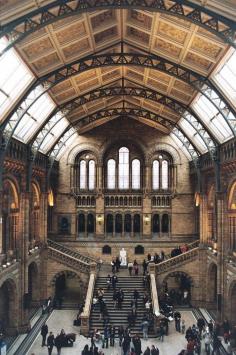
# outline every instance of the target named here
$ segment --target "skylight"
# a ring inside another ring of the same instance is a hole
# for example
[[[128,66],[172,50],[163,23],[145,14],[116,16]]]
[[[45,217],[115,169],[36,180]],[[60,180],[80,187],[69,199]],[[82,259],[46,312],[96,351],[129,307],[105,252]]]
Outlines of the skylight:
[[[15,130],[14,135],[17,138],[21,140],[26,143],[28,142],[32,135],[46,119],[55,106],[54,102],[51,100],[50,96],[46,93],[45,93],[31,106],[21,119]]]
[[[232,104],[236,107],[236,51],[234,50],[230,57],[226,61],[216,73],[212,78],[221,88],[224,93],[227,94],[227,98],[229,98]]]
[[[192,105],[193,109],[194,109],[201,119],[207,126],[213,134],[218,140],[218,141],[222,143],[226,140],[230,139],[233,135],[229,126],[226,121],[222,115],[217,109],[204,95],[200,94],[196,97],[196,98]]]
[[[34,78],[33,76],[27,67],[22,61],[14,49],[11,49],[3,55],[0,59],[0,112],[0,116],[3,116],[16,101],[33,80]],[[6,47],[8,43],[5,38],[0,38],[0,52]]]

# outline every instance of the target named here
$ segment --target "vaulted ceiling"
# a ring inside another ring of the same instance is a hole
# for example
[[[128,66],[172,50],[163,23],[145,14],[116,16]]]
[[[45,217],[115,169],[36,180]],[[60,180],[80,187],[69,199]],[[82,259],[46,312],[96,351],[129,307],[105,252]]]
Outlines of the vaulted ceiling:
[[[200,11],[200,8],[191,7],[188,1],[158,0],[156,4],[164,4],[168,10],[175,4],[176,8],[169,15],[167,11],[148,11],[142,6],[135,8],[122,8],[128,6],[105,6],[103,1],[99,2],[104,5],[92,11],[80,11],[72,15],[66,14],[52,19],[48,18],[37,27],[34,23],[40,10],[49,5],[51,14],[57,14],[59,4],[64,3],[74,9],[78,5],[78,1],[9,0],[0,0],[0,20],[4,31],[9,30],[9,39],[13,41],[12,28],[16,37],[26,28],[26,23],[18,20],[20,18],[31,19],[28,25],[31,30],[13,44],[22,58],[37,78],[47,79],[61,68],[72,70],[84,59],[86,66],[67,75],[49,90],[50,95],[60,109],[82,97],[80,103],[67,112],[67,118],[81,133],[107,121],[101,118],[116,108],[127,109],[122,114],[134,116],[130,109],[141,109],[146,112],[151,112],[164,120],[166,124],[142,116],[140,111],[140,121],[154,127],[164,134],[169,134],[184,112],[189,106],[199,90],[195,82],[198,79],[203,81],[209,78],[212,73],[231,46],[221,35],[227,33],[227,18],[220,17],[220,13],[230,19],[236,11],[236,4],[234,0],[225,0],[223,6],[221,0],[208,1],[204,0],[193,1],[192,4],[204,5],[206,9],[214,10],[219,23],[213,26],[212,13],[201,13],[201,24],[197,13],[187,17],[192,11]],[[104,112],[99,119],[90,120],[86,117],[98,112]],[[128,88],[144,90],[137,93]],[[94,62],[90,66],[88,60],[92,58]],[[119,112],[114,111],[113,116],[119,116]],[[202,26],[206,22],[210,30]],[[148,0],[139,3],[154,3]],[[99,0],[90,2],[98,4]],[[37,13],[34,18],[32,11]],[[80,122],[85,122],[83,128]],[[157,96],[153,99],[154,91]],[[107,89],[114,89],[110,93]],[[183,17],[183,8],[186,13]]]

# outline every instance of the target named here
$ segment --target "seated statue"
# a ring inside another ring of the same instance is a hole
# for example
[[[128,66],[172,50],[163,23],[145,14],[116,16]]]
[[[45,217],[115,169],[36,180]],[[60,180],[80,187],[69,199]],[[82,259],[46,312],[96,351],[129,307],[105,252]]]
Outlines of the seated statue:
[[[127,266],[127,253],[123,247],[121,251],[120,249],[120,256],[121,266]]]

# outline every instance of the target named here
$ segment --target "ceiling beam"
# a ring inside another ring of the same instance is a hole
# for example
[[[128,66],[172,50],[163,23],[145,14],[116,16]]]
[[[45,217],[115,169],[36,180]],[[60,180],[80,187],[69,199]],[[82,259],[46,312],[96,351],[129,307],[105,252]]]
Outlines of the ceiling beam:
[[[88,0],[78,0],[71,2],[71,0],[58,0],[50,3],[24,15],[8,23],[1,26],[0,31],[0,37],[8,36],[9,40],[9,45],[2,51],[1,55],[13,46],[24,39],[29,35],[48,25],[65,18],[86,12],[104,9],[138,9],[156,12],[164,13],[169,15],[178,17],[191,22],[211,32],[236,49],[235,37],[236,29],[236,23],[229,19],[204,7],[186,0],[172,0],[171,6],[167,0],[123,0],[119,1],[115,0],[106,1]]]

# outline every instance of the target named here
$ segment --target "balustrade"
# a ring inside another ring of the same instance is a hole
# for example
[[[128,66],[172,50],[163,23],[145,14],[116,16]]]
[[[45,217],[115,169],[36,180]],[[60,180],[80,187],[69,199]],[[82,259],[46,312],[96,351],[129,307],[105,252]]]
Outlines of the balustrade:
[[[94,258],[91,258],[83,255],[65,246],[50,240],[48,240],[48,249],[49,257],[66,265],[82,272],[88,273],[90,270],[92,264],[98,265]]]
[[[163,272],[168,271],[173,267],[175,267],[184,262],[191,260],[197,256],[199,251],[199,250],[198,246],[195,247],[186,252],[174,257],[170,257],[170,258],[162,262],[155,265],[156,269],[156,274],[159,274]]]
[[[81,324],[80,333],[85,336],[88,336],[89,334],[89,322],[91,309],[93,296],[96,279],[97,271],[97,265],[94,263],[93,262],[90,266],[90,275],[87,292],[84,309],[82,314],[81,315]]]

